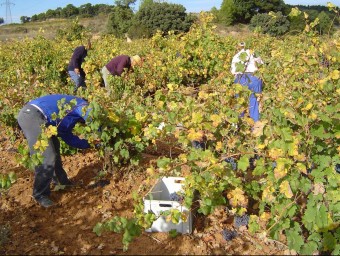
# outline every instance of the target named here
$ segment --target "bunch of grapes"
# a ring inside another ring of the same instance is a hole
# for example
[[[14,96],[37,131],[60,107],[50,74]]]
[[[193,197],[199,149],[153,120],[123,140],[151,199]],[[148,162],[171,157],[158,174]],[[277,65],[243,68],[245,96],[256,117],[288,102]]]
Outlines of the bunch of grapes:
[[[274,170],[276,168],[277,164],[276,162],[272,162],[272,170]]]
[[[204,150],[205,148],[205,143],[203,142],[198,141],[194,140],[193,142],[192,140],[192,146],[197,149],[201,149]]]
[[[227,157],[226,159],[225,157],[225,162],[230,163],[232,167],[233,168],[231,169],[235,171],[237,168],[237,162],[234,161],[236,160],[232,157]]]
[[[261,158],[260,157],[258,154],[255,154],[255,156],[249,159],[249,165],[251,169],[254,169],[255,167],[255,161]]]
[[[179,202],[183,201],[183,196],[178,194],[175,192],[171,193],[169,196],[171,201],[175,201]]]
[[[223,229],[221,233],[223,237],[226,241],[230,241],[236,237],[237,236],[237,232],[233,230],[227,229]]]
[[[234,219],[234,223],[237,228],[241,226],[247,226],[249,221],[249,215],[245,214],[241,216],[236,216]]]
[[[340,173],[340,164],[336,164],[335,169],[337,173]]]

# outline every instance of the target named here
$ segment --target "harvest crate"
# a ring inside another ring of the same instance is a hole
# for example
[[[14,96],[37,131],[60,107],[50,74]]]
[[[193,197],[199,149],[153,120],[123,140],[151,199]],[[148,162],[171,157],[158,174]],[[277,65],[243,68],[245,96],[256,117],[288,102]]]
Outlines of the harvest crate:
[[[164,177],[159,179],[149,192],[144,198],[144,213],[151,211],[157,216],[163,211],[174,209],[178,209],[180,212],[187,213],[188,216],[185,222],[181,220],[178,224],[167,222],[164,216],[160,216],[157,220],[155,220],[150,228],[145,231],[150,232],[168,232],[172,230],[175,230],[180,233],[192,233],[192,214],[190,210],[184,206],[183,206],[177,201],[172,201],[170,198],[170,194],[181,191],[183,186],[184,178],[180,177]]]

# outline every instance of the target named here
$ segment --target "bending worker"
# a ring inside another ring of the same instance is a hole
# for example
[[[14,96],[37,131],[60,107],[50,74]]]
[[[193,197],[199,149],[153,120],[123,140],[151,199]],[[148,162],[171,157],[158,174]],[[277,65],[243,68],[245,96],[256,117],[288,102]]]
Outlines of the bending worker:
[[[42,132],[42,127],[52,126],[56,127],[57,134],[52,136],[48,139],[48,144],[43,153],[43,162],[39,165],[35,166],[35,175],[33,187],[33,197],[40,205],[46,208],[55,204],[49,199],[50,191],[50,184],[52,180],[57,183],[63,185],[72,185],[72,183],[68,178],[66,173],[63,168],[60,153],[60,146],[59,137],[70,146],[82,149],[90,148],[88,141],[80,138],[72,134],[72,131],[77,122],[84,123],[88,116],[89,112],[87,108],[88,102],[81,98],[69,95],[62,95],[56,94],[41,97],[28,102],[20,111],[18,115],[18,122],[24,134],[29,146],[31,156],[36,152],[35,148]],[[65,104],[69,104],[72,108],[66,112],[65,116],[61,120],[58,116],[60,110],[57,103],[65,98]]]
[[[110,75],[117,76],[121,76],[121,75],[124,71],[125,70],[133,70],[133,67],[141,63],[141,60],[140,56],[136,55],[129,57],[131,56],[123,55],[121,55],[114,57],[111,61],[104,66],[101,71],[104,82],[106,89],[109,85],[108,80],[108,76]]]
[[[92,49],[91,48],[91,43],[92,42],[88,41],[86,46],[80,46],[76,47],[73,53],[68,66],[68,73],[75,85],[73,93],[76,93],[79,87],[86,87],[85,78],[86,75],[82,67],[82,63],[83,63],[88,53],[88,50]]]

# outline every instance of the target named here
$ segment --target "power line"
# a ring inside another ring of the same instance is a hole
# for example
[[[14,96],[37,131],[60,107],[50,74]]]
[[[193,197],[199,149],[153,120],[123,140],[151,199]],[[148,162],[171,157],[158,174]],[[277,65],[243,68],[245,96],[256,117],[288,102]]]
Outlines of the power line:
[[[12,23],[12,18],[10,6],[12,5],[16,5],[13,3],[9,1],[11,0],[6,0],[5,2],[0,5],[4,5],[5,3],[6,7],[6,22],[7,24]]]

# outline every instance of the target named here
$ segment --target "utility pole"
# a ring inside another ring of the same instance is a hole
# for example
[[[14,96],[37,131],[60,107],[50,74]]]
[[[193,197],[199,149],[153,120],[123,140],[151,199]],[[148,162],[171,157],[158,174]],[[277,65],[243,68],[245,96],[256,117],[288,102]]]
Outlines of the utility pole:
[[[1,4],[1,6],[4,5],[6,5],[6,24],[12,23],[12,18],[10,6],[15,4],[9,1],[11,0],[5,0],[5,2]]]

